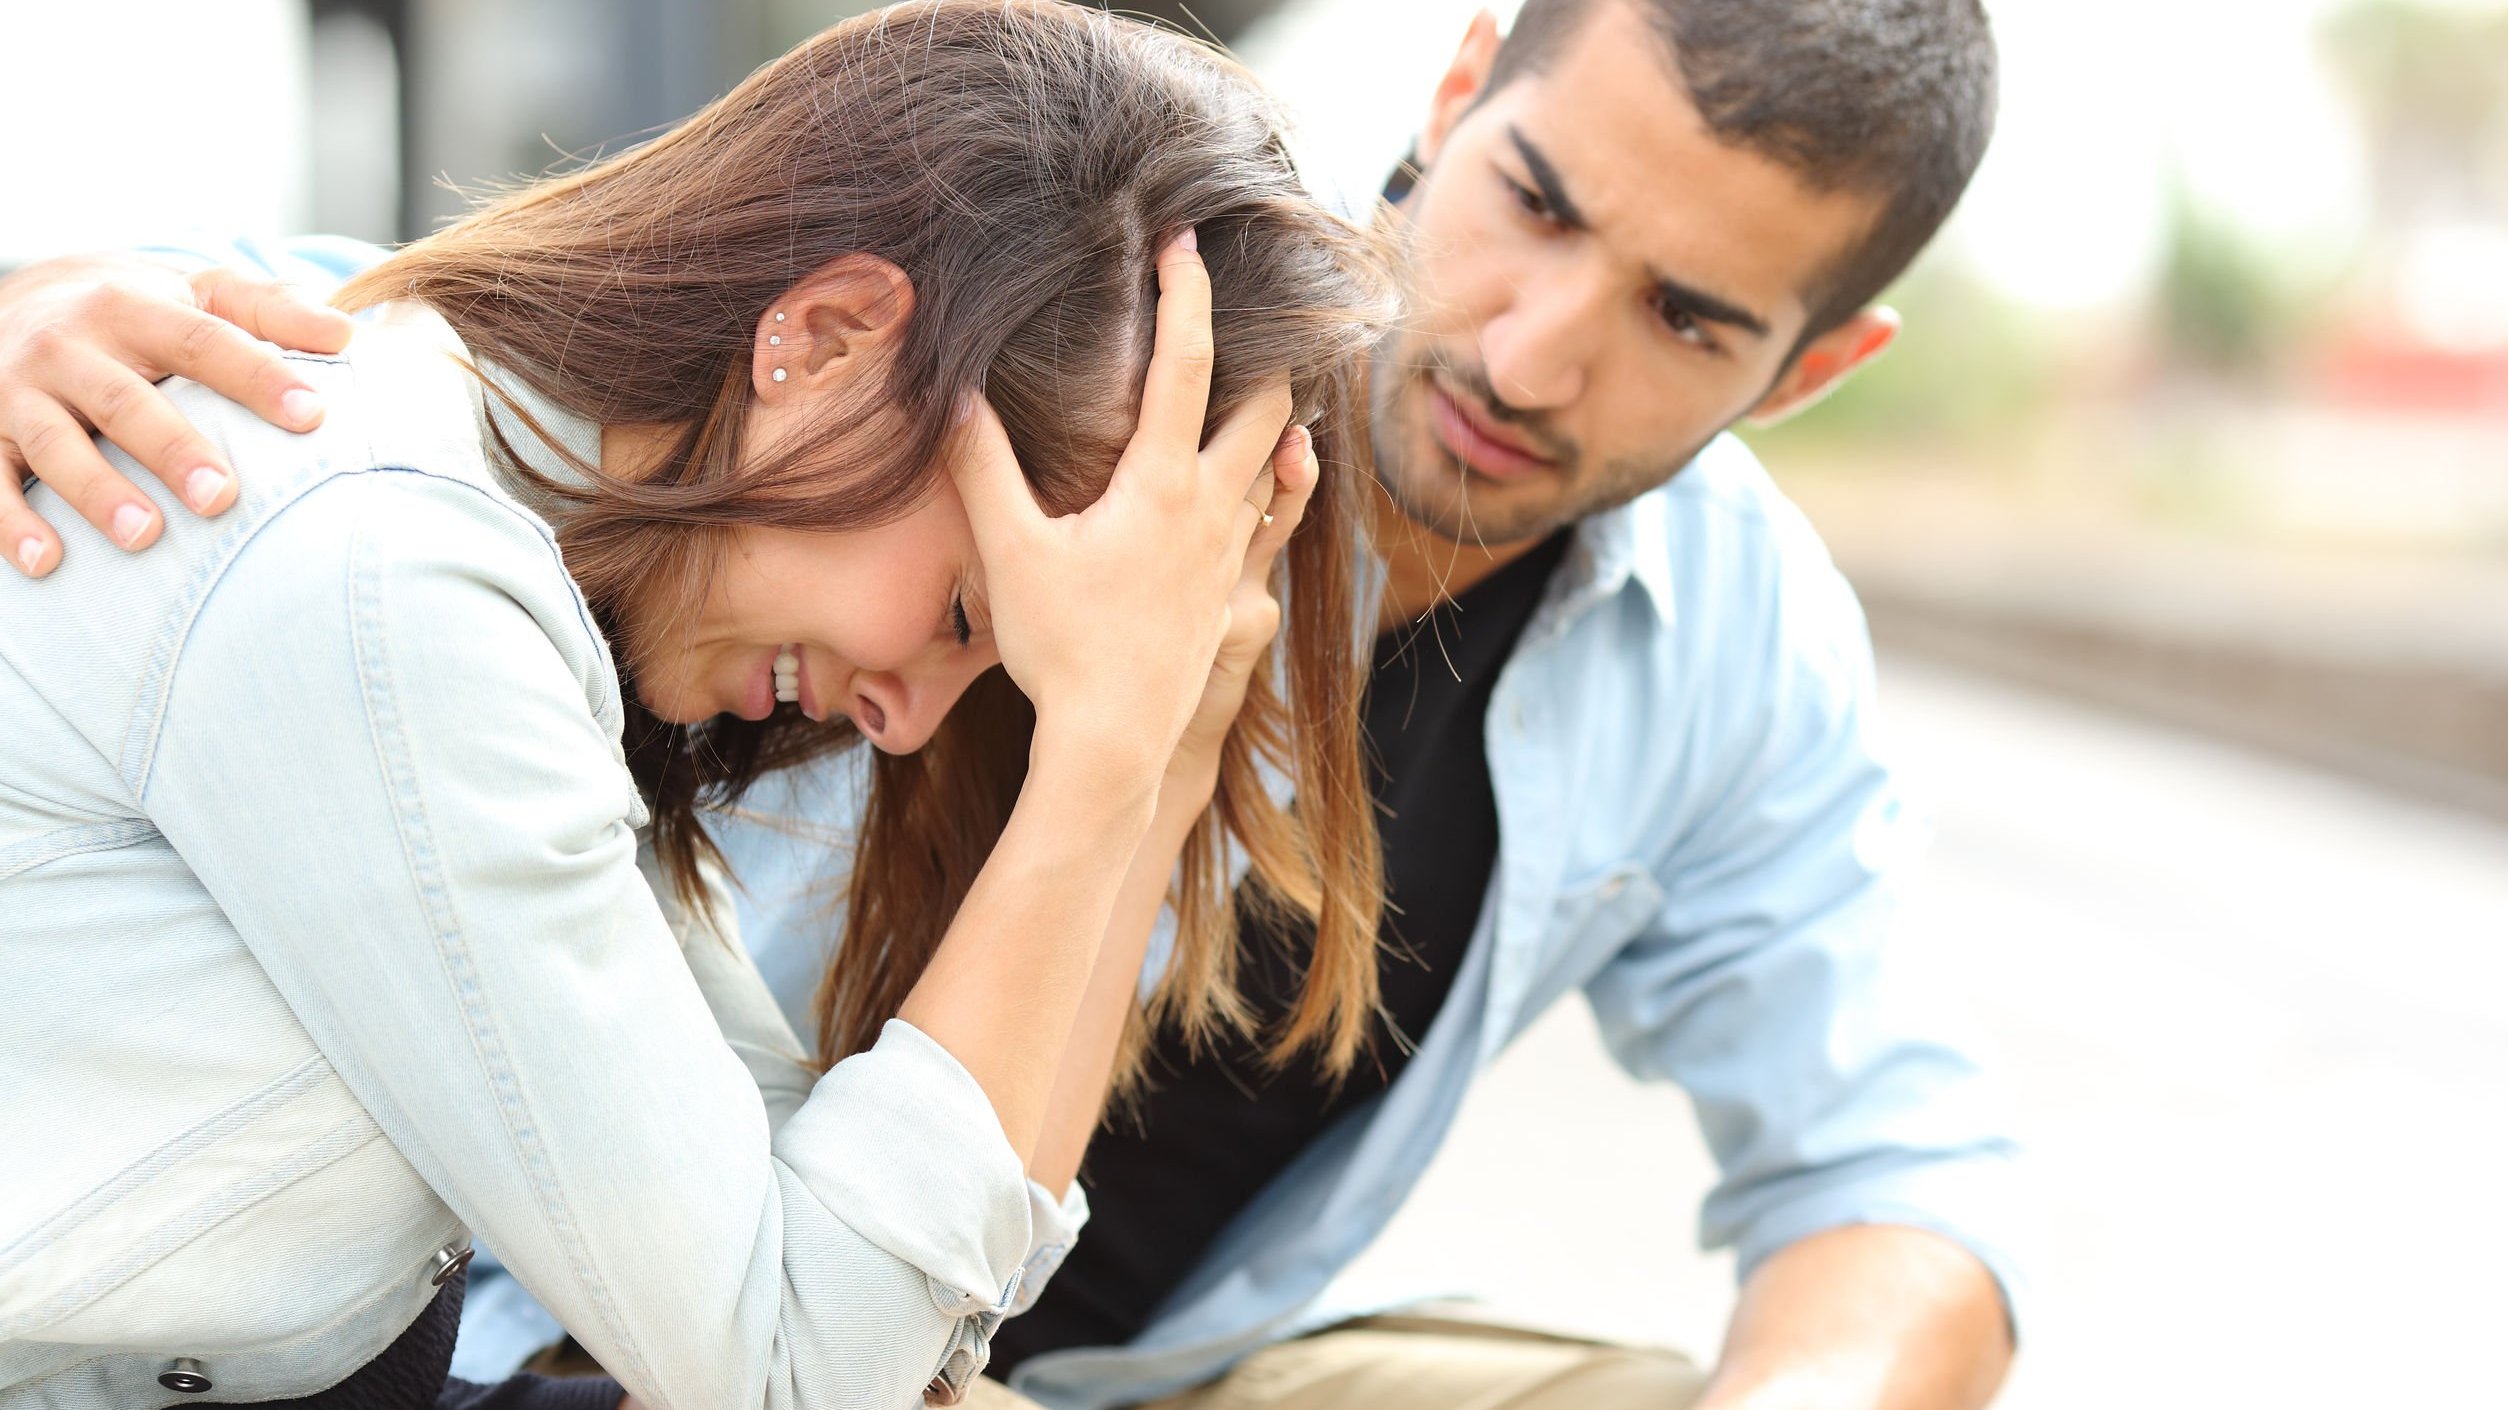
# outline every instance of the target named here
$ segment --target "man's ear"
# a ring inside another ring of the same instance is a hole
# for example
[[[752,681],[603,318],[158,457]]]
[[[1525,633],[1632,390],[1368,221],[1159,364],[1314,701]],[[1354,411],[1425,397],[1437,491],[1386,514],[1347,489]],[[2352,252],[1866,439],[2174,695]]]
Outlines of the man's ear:
[[[868,375],[904,332],[915,301],[911,280],[898,265],[873,255],[854,253],[829,261],[774,303],[758,320],[753,345],[752,383],[762,400],[771,404],[798,390],[818,391]]]
[[[1900,332],[1901,318],[1893,309],[1875,305],[1854,315],[1841,325],[1817,337],[1801,351],[1747,417],[1754,425],[1773,425],[1815,404],[1888,347]]]
[[[1474,16],[1451,63],[1439,81],[1417,146],[1418,160],[1423,169],[1434,164],[1455,125],[1483,92],[1502,39],[1494,14],[1484,8]]]

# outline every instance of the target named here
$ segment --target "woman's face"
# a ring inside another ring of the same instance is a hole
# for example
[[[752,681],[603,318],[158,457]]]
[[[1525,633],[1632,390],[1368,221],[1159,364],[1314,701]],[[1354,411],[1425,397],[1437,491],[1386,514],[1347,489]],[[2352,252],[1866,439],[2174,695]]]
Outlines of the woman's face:
[[[780,691],[815,721],[845,716],[877,747],[896,754],[918,750],[975,677],[997,663],[974,540],[944,449],[925,477],[931,492],[910,515],[874,528],[825,532],[748,525],[735,530],[700,609],[690,621],[652,624],[651,640],[636,652],[636,688],[646,706],[665,719],[690,724],[723,712],[758,721],[774,710]],[[895,408],[858,416],[861,393],[881,387],[915,301],[911,284],[900,268],[870,256],[848,255],[831,262],[759,316],[750,369],[755,397],[745,432],[752,456],[765,460],[802,448],[837,474],[846,465],[878,462],[876,450],[908,432]],[[827,440],[831,410],[847,410],[838,440]]]
[[[864,531],[820,532],[753,526],[735,530],[699,613],[656,649],[641,653],[635,681],[642,701],[664,719],[693,723],[718,713],[763,720],[777,705],[778,657],[787,655],[801,710],[814,720],[847,717],[878,749],[903,754],[920,748],[973,679],[1000,660],[990,636],[973,538],[956,488],[944,473],[923,505],[902,519]]]

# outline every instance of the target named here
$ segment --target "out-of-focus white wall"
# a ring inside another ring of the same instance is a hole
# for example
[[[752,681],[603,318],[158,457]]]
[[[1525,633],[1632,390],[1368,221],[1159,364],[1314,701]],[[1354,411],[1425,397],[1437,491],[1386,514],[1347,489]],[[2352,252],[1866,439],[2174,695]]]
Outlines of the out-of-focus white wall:
[[[0,52],[12,59],[0,102],[0,259],[24,259],[68,249],[125,245],[196,233],[218,235],[291,232],[308,220],[307,21],[303,0],[115,0],[111,4],[0,0]]]

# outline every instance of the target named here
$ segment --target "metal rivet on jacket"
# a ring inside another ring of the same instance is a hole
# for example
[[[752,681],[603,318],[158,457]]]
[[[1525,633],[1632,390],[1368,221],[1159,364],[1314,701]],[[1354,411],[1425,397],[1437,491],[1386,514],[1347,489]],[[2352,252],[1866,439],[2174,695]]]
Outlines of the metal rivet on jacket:
[[[434,1270],[430,1279],[432,1285],[440,1287],[465,1268],[473,1258],[475,1250],[471,1247],[458,1247],[448,1245],[434,1253]]]
[[[201,1363],[191,1358],[178,1358],[156,1379],[167,1389],[186,1394],[205,1393],[214,1388]]]

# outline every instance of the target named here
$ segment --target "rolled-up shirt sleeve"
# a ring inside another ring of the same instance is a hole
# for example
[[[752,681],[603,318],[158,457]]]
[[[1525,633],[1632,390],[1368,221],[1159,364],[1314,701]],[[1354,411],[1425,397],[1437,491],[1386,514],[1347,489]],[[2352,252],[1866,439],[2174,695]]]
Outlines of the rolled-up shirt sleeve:
[[[903,1022],[817,1080],[778,1127],[768,1119],[774,1091],[727,1041],[635,856],[642,811],[620,755],[608,663],[543,528],[477,488],[413,471],[376,471],[333,478],[269,520],[224,570],[179,644],[181,660],[152,728],[134,735],[148,812],[209,888],[320,1050],[411,1166],[608,1369],[640,1397],[665,1407],[892,1407],[955,1401],[984,1363],[986,1335],[1011,1302],[1032,1247],[1032,1191],[982,1089],[942,1046]],[[286,782],[296,806],[271,809],[272,780]]]
[[[2014,1156],[2005,1103],[1927,937],[1901,924],[1901,908],[1930,835],[1930,822],[1879,756],[1872,738],[1872,670],[1866,630],[1851,593],[1825,562],[1775,589],[1765,629],[1766,696],[1738,715],[1732,785],[1655,868],[1665,900],[1647,928],[1588,983],[1588,996],[1615,1055],[1636,1076],[1675,1082],[1687,1091],[1722,1176],[1702,1209],[1701,1242],[1735,1248],[1743,1275],[1785,1245],[1825,1229],[1858,1224],[1908,1225],[1942,1234],[1971,1251],[1997,1279],[2016,1326],[2025,1289],[2015,1247]]]

